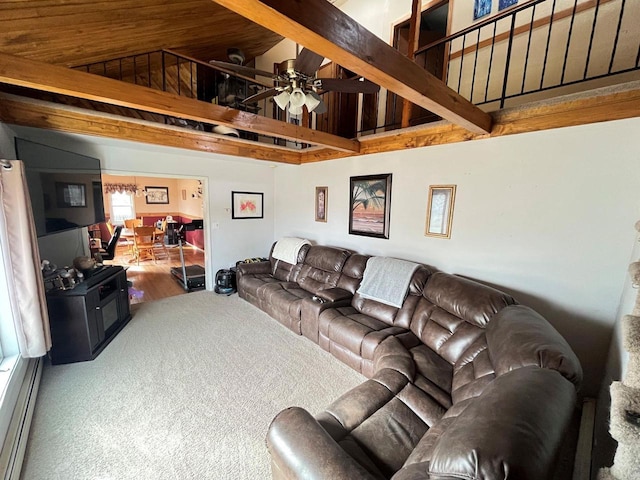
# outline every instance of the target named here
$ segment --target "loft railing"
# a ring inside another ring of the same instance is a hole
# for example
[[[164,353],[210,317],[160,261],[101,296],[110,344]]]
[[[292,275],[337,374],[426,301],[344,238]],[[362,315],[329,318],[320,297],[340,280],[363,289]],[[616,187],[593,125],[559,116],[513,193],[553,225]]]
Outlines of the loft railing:
[[[272,88],[254,79],[169,50],[156,51],[122,57],[73,67],[74,69],[199,100],[263,115],[267,112],[277,115],[277,110],[267,107],[267,99],[249,104],[241,103],[244,99],[264,88]],[[247,131],[239,131],[240,138],[298,148],[307,148],[307,144],[296,142],[285,142],[284,140]],[[215,125],[172,117],[163,115],[165,123],[203,131],[213,131]]]
[[[585,88],[578,85],[588,81],[595,86],[617,83],[640,77],[632,73],[640,69],[640,2],[620,0],[532,0],[416,50],[416,58],[422,58],[426,69],[432,73],[437,72],[448,86],[476,105],[487,105],[487,109],[504,108],[507,103],[516,104],[518,97],[535,94],[548,98],[560,93],[549,90],[568,87],[561,92],[572,93]],[[372,133],[400,128],[403,98],[389,92],[386,104],[379,107],[384,109],[378,117],[384,118],[375,129],[360,127],[360,133]],[[415,106],[411,126],[431,121],[435,117]],[[615,75],[617,79],[604,80]]]

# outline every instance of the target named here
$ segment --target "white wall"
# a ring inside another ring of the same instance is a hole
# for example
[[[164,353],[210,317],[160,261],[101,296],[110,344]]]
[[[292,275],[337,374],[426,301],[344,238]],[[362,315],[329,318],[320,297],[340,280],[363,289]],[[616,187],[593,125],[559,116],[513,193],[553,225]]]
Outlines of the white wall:
[[[596,396],[623,286],[634,237],[633,226],[640,214],[640,170],[638,162],[640,118],[493,139],[358,157],[295,167],[279,165],[276,170],[276,237],[291,235],[306,237],[320,244],[341,246],[368,254],[394,256],[433,265],[445,271],[471,277],[506,290],[547,317],[570,342],[579,357],[586,372],[585,393]],[[377,173],[393,173],[390,240],[348,235],[349,176]],[[451,239],[446,240],[424,236],[428,186],[437,184],[457,184],[457,192]],[[314,188],[321,185],[328,185],[328,223],[314,222]]]
[[[267,255],[274,238],[274,174],[270,163],[167,147],[162,147],[132,142],[80,135],[74,135],[10,125],[10,129],[16,136],[100,159],[105,173],[184,178],[190,177],[203,179],[204,191],[208,193],[208,201],[204,200],[205,240],[205,249],[207,253],[207,285],[213,286],[212,276],[218,269],[234,266],[236,261],[243,258]],[[264,192],[264,219],[231,220],[231,194],[232,190]]]

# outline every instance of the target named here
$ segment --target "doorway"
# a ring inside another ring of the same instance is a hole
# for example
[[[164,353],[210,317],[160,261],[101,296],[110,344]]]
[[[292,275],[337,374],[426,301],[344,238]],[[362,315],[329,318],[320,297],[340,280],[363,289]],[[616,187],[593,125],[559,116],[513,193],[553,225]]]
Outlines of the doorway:
[[[103,242],[110,238],[108,223],[114,228],[120,226],[125,227],[125,220],[135,219],[144,226],[152,226],[156,228],[157,238],[162,238],[161,243],[156,241],[153,255],[140,255],[136,248],[132,230],[124,228],[128,235],[121,235],[116,249],[114,258],[106,263],[114,265],[120,265],[127,269],[127,279],[131,282],[129,290],[131,303],[136,304],[187,293],[183,285],[172,273],[172,269],[176,268],[180,269],[182,265],[179,244],[179,234],[180,226],[204,218],[204,204],[206,196],[202,179],[194,178],[176,178],[102,173],[105,214],[107,223],[99,226]],[[184,233],[183,255],[185,264],[205,266],[207,253],[205,247],[204,230],[195,230]]]
[[[447,36],[450,14],[450,0],[435,1],[421,13],[421,18],[418,48],[426,46]],[[431,49],[427,52],[418,53],[415,58],[415,62],[434,76],[444,81],[446,73],[445,61],[446,47],[442,45],[435,49]],[[401,122],[403,105],[403,98],[391,92],[387,97],[387,104],[385,124],[393,128],[398,128]],[[409,41],[410,19],[395,25],[393,35],[393,46],[402,53],[407,54]],[[409,122],[410,126],[417,125],[440,120],[440,117],[416,105],[413,105]]]

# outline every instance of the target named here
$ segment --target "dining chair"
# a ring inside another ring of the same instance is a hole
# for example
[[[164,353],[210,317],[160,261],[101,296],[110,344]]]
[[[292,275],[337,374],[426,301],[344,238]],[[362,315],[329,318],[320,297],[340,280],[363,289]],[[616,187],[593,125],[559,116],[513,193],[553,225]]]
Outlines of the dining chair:
[[[142,221],[141,219],[134,218],[132,219],[125,219],[124,222],[125,228],[130,229],[134,229],[135,227],[139,227],[143,226]]]
[[[134,253],[138,266],[142,255],[148,255],[147,258],[152,258],[155,264],[156,261],[154,247],[154,237],[155,227],[151,226],[138,226],[134,228]]]
[[[162,222],[165,228],[155,229],[154,232],[153,245],[156,253],[161,252],[168,260],[169,256],[169,253],[166,247],[165,242],[165,238],[166,222]]]

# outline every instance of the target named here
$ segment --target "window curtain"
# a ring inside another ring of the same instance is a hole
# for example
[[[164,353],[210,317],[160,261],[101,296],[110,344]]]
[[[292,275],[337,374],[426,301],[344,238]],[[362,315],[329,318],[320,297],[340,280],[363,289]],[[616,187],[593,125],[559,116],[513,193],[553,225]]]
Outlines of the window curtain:
[[[6,283],[8,287],[16,334],[21,355],[26,358],[35,358],[43,356],[51,347],[50,328],[43,281],[41,272],[36,232],[26,182],[23,162],[15,160],[0,160],[0,245],[5,263]]]
[[[138,188],[136,184],[111,183],[104,183],[103,188],[104,192],[109,194],[116,193],[127,193],[136,194]]]

